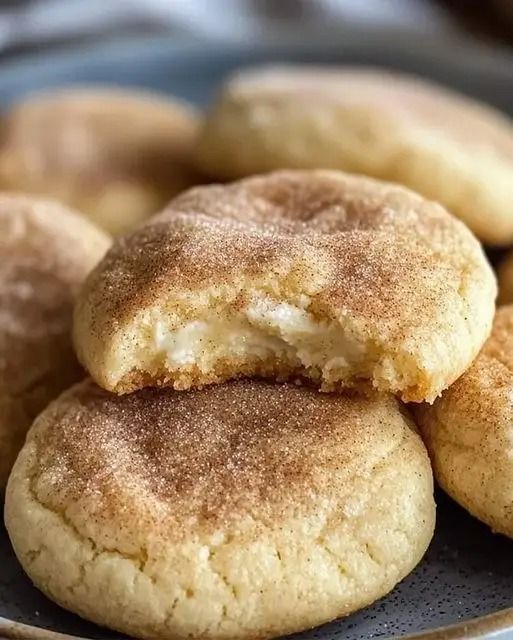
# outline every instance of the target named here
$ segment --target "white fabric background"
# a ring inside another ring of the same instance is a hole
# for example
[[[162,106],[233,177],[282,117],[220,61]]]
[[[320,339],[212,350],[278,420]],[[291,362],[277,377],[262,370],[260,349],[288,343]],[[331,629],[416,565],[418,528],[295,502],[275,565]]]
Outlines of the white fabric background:
[[[12,47],[41,45],[90,37],[111,36],[128,32],[163,32],[199,38],[224,41],[276,38],[281,33],[292,34],[305,39],[310,32],[354,25],[391,27],[430,33],[455,30],[454,25],[444,11],[427,0],[23,0],[16,1],[0,4],[0,53]]]

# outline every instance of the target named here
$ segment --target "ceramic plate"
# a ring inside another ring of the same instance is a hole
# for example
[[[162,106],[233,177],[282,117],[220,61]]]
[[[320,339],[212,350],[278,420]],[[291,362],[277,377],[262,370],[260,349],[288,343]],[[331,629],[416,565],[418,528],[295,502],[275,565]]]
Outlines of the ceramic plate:
[[[406,35],[353,32],[339,34],[332,44],[312,43],[307,46],[281,42],[259,48],[236,45],[227,46],[184,43],[168,39],[134,40],[66,53],[43,55],[0,67],[0,104],[5,105],[32,91],[70,84],[92,83],[142,87],[172,93],[202,105],[211,99],[220,81],[235,68],[271,62],[351,63],[386,66],[423,75],[485,100],[513,114],[513,56],[503,51],[471,47],[459,42],[429,41]],[[437,530],[433,541],[421,565],[388,596],[367,609],[348,618],[296,636],[297,640],[362,640],[420,633],[422,638],[437,639],[488,637],[503,640],[513,637],[513,587],[513,542],[492,533],[445,497],[439,494]],[[16,562],[4,529],[0,527],[0,638],[52,640],[68,638],[118,640],[124,636],[94,626],[52,604],[33,587]]]

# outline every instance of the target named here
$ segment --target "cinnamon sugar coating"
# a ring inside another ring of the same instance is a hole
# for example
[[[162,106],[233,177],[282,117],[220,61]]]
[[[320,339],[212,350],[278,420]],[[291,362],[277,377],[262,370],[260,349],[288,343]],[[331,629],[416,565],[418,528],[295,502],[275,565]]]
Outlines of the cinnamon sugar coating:
[[[53,202],[3,192],[0,196],[0,488],[5,485],[8,473],[33,418],[53,397],[83,375],[73,353],[70,332],[73,303],[79,286],[87,274],[103,255],[110,243],[105,235],[82,217]]]
[[[468,367],[489,333],[494,309],[495,279],[478,242],[466,228],[439,206],[401,187],[327,170],[278,172],[225,185],[194,188],[173,201],[166,210],[130,236],[118,241],[86,282],[75,310],[74,337],[79,358],[99,385],[121,394],[148,385],[167,385],[186,388],[244,375],[307,379],[326,390],[344,387],[375,388],[396,393],[410,401],[432,400]]]
[[[240,381],[187,392],[149,389],[118,398],[85,380],[65,393],[37,418],[10,478],[6,500],[6,523],[17,554],[34,583],[60,604],[89,619],[139,637],[267,638],[310,627],[360,608],[389,591],[421,558],[431,537],[435,520],[431,472],[424,448],[405,411],[392,396],[373,395],[370,399],[322,393],[293,386],[254,381]]]

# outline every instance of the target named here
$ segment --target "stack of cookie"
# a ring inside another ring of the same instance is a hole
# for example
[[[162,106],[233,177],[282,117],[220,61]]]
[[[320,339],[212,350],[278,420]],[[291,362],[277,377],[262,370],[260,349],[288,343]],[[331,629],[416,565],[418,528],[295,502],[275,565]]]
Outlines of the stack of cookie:
[[[479,244],[467,228],[440,207],[400,187],[330,171],[289,171],[251,178],[225,186],[199,187],[183,194],[144,226],[116,242],[85,283],[75,309],[74,338],[78,357],[93,378],[70,389],[39,416],[15,465],[7,490],[6,521],[18,557],[35,583],[59,603],[85,617],[140,637],[270,637],[316,625],[364,606],[389,591],[421,558],[433,533],[434,519],[431,472],[424,448],[399,400],[431,401],[467,369],[489,333],[494,307],[495,279]]]
[[[88,619],[140,638],[269,638],[315,626],[364,607],[391,590],[421,559],[433,534],[435,520],[431,466],[411,415],[422,427],[440,484],[478,516],[506,534],[510,487],[498,474],[509,469],[509,425],[512,414],[513,308],[500,311],[488,342],[495,310],[496,279],[479,242],[464,222],[487,243],[513,240],[513,216],[507,209],[507,163],[493,145],[511,125],[482,107],[412,80],[353,72],[280,70],[255,73],[232,81],[206,121],[198,143],[198,166],[217,178],[244,177],[237,182],[191,188],[130,234],[116,240],[82,286],[73,312],[74,350],[90,377],[67,390],[38,416],[14,465],[6,491],[5,520],[16,554],[33,582],[54,601]],[[399,185],[344,173],[340,169],[396,180],[445,203],[464,223],[442,206]],[[498,190],[490,192],[471,152],[473,142],[482,167],[497,177]],[[477,130],[472,142],[464,135],[469,125]],[[495,224],[483,220],[483,209]]]
[[[198,164],[213,177],[234,178],[282,167],[302,168],[321,167],[350,171],[400,183],[441,203],[468,226],[485,246],[496,249],[513,245],[513,125],[510,119],[488,106],[420,79],[389,72],[351,68],[276,67],[244,72],[230,79],[207,119],[198,144]],[[511,453],[513,410],[513,306],[503,306],[497,313],[492,334],[472,368],[431,406],[423,405],[415,414],[430,452],[437,481],[459,503],[494,529],[513,538],[513,495]],[[513,304],[513,252],[509,252],[498,267],[499,305]]]

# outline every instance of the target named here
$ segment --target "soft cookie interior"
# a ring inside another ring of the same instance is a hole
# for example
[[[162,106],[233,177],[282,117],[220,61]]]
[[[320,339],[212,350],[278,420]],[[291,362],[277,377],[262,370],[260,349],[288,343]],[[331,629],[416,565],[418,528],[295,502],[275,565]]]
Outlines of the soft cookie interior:
[[[430,373],[407,349],[392,350],[364,325],[349,315],[329,318],[314,297],[303,291],[287,290],[286,283],[268,280],[241,285],[237,283],[176,295],[138,313],[111,344],[104,358],[106,376],[103,382],[106,387],[121,393],[130,391],[147,384],[172,386],[179,389],[222,381],[245,375],[276,376],[281,379],[301,378],[311,380],[326,391],[341,387],[375,388],[395,391],[410,399],[424,398],[431,384]]]

